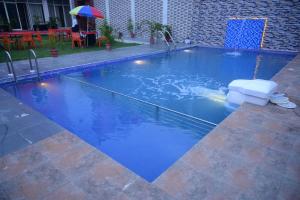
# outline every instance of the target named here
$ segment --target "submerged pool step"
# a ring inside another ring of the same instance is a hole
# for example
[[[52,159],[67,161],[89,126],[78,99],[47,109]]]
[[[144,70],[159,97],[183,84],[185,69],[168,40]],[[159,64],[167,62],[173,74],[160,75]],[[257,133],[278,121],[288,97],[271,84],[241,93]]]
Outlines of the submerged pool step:
[[[215,126],[211,126],[209,127],[206,125],[205,124],[194,121],[189,120],[188,118],[184,118],[180,116],[176,116],[169,112],[166,112],[162,110],[154,111],[156,110],[143,108],[144,109],[139,109],[146,113],[154,118],[157,118],[157,120],[162,122],[162,123],[166,122],[170,124],[181,124],[179,125],[175,125],[187,129],[191,129],[197,132],[198,133],[205,134],[212,130]],[[157,113],[158,111],[158,116],[154,116],[156,111]]]
[[[115,91],[108,89],[92,83],[81,80],[76,78],[63,75],[62,78],[66,78],[68,80],[75,81],[83,85],[97,89],[105,92],[108,94],[112,94],[116,96],[114,97],[121,97],[127,100],[129,101],[127,102],[133,103],[133,102],[137,105],[142,105],[144,106],[139,106],[139,110],[143,110],[145,111],[150,109],[146,109],[144,108],[148,108],[155,109],[152,111],[148,111],[148,114],[151,115],[155,120],[155,112],[159,112],[159,118],[163,121],[167,121],[172,124],[172,122],[180,122],[181,126],[190,129],[193,127],[193,129],[202,134],[207,133],[214,128],[217,124],[208,121],[203,119],[199,118],[174,110],[143,100]]]

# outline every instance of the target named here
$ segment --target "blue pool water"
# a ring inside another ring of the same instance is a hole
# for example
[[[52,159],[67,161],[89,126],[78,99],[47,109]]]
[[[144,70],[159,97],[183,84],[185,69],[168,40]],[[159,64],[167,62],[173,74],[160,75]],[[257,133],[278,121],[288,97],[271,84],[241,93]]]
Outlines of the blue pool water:
[[[233,53],[228,50],[208,48],[193,48],[184,51],[180,51],[169,54],[163,54],[101,66],[44,80],[42,83],[36,82],[26,82],[15,85],[3,86],[3,88],[27,104],[74,133],[84,140],[102,151],[123,165],[150,182],[154,180],[202,138],[220,122],[233,111],[227,105],[225,99],[228,83],[234,79],[243,78],[260,78],[269,79],[292,59],[295,55],[268,53],[246,52]],[[195,117],[193,118],[133,100],[127,97],[109,92],[105,89],[111,90],[174,110]],[[202,121],[195,118],[200,118],[207,121]]]

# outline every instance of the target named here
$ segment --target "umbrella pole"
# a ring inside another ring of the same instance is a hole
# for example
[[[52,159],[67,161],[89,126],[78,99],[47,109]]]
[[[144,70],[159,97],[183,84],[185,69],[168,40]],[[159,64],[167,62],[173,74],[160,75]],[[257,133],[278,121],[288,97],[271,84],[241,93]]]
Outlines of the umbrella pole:
[[[87,27],[86,34],[86,38],[87,48],[88,46],[88,23],[89,17],[87,17]]]

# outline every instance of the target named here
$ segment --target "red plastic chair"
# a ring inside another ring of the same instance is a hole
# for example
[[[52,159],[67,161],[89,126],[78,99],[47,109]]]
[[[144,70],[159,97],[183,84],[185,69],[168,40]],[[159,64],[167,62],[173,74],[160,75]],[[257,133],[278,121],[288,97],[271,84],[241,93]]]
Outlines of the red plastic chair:
[[[41,32],[36,32],[36,36],[35,40],[39,43],[39,47],[42,47],[43,45],[43,39],[40,33]]]
[[[71,37],[72,35],[72,48],[76,47],[75,46],[76,41],[78,45],[81,49],[83,46],[84,44],[85,46],[85,40],[83,39],[81,39],[80,34],[76,32],[72,32]]]
[[[102,36],[98,38],[97,41],[98,46],[101,47],[103,42],[107,42],[106,43],[108,42],[108,38],[106,36]]]
[[[11,49],[11,45],[17,43],[15,41],[10,39],[8,35],[4,35],[3,37],[2,35],[2,40],[1,40],[3,44],[3,47],[8,50],[10,51]]]
[[[48,29],[48,39],[51,40],[52,38],[56,40],[58,40],[58,36],[56,30],[54,29]]]
[[[27,43],[31,48],[35,47],[34,48],[36,47],[35,44],[34,40],[32,36],[32,33],[28,32],[30,33],[24,33],[20,41],[20,45],[24,48],[22,49],[25,49],[25,44]]]

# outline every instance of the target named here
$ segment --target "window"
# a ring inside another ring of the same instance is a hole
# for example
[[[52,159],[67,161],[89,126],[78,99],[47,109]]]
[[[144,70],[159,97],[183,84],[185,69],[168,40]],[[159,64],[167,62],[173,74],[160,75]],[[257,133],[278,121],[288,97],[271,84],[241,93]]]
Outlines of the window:
[[[30,11],[32,19],[33,24],[44,23],[45,23],[44,15],[43,10],[42,4],[29,4]]]
[[[69,27],[72,25],[71,16],[69,13],[70,9],[69,1],[67,0],[48,0],[49,14],[49,16],[57,19],[57,23],[59,27]]]
[[[16,3],[6,3],[6,6],[9,18],[11,28],[14,29],[21,29],[21,25],[20,23],[19,16],[17,8]]]
[[[4,5],[1,1],[0,3],[0,25],[4,25],[8,23],[6,14],[5,10]]]

